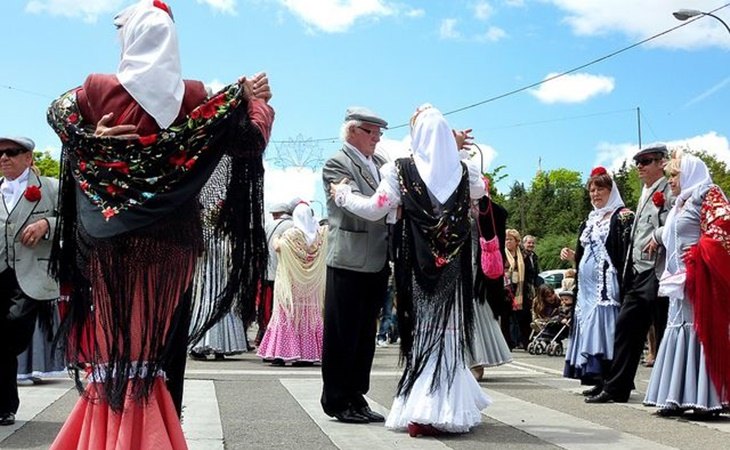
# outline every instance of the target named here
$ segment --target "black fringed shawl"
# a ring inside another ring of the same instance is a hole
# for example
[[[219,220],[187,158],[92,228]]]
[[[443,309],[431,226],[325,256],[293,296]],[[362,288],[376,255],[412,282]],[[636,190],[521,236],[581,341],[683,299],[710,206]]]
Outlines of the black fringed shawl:
[[[440,387],[441,370],[447,370],[446,377],[450,388],[458,365],[463,364],[464,354],[471,346],[471,329],[473,320],[471,243],[469,212],[470,203],[468,171],[464,165],[461,182],[440,213],[436,213],[425,184],[419,175],[413,158],[403,158],[395,162],[398,173],[403,210],[403,218],[396,241],[395,262],[395,275],[398,303],[398,317],[401,336],[401,359],[405,364],[405,370],[398,387],[398,395],[407,396],[431,357],[436,359],[436,367],[430,388],[432,392]],[[448,332],[454,332],[456,341],[448,344],[445,337]]]
[[[263,152],[267,144],[259,129],[250,122],[243,85],[233,83],[193,110],[184,121],[152,135],[131,141],[97,137],[83,127],[74,89],[53,102],[48,111],[48,121],[63,143],[58,222],[50,270],[71,290],[70,312],[62,330],[71,363],[91,364],[93,380],[103,384],[103,393],[112,409],[119,411],[123,406],[130,377],[143,381],[132,385],[134,399],[146,399],[155,378],[176,350],[166,344],[174,310],[183,295],[207,299],[204,306],[194,305],[189,341],[195,342],[235,305],[246,323],[253,317],[257,283],[265,274],[267,252],[263,222]],[[216,242],[227,242],[225,254],[212,252]],[[207,268],[204,276],[196,275],[191,287],[196,264]],[[105,308],[95,307],[92,300],[104,295]],[[133,311],[132,302],[148,298],[138,309]],[[102,324],[102,342],[97,338],[97,322]],[[141,323],[137,314],[141,314],[142,330],[132,327],[131,322]]]

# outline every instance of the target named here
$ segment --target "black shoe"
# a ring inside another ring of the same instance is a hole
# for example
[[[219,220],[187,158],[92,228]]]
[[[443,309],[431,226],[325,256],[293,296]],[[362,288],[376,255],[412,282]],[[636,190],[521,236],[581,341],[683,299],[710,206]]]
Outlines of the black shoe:
[[[7,426],[15,424],[15,414],[13,413],[6,413],[4,414],[0,414],[0,426]]]
[[[591,397],[599,395],[602,391],[604,386],[600,385],[596,385],[589,389],[582,391],[582,395],[587,397]]]
[[[272,364],[270,365],[274,366],[278,366],[282,367],[285,366],[285,362],[283,359],[279,358],[275,358],[269,362]]]
[[[207,360],[207,356],[206,354],[193,351],[190,351],[189,354],[190,358],[196,360],[206,361]]]
[[[348,408],[344,410],[334,414],[333,416],[339,421],[345,423],[349,423],[360,424],[369,423],[370,421],[367,417],[357,412],[351,408]]]
[[[677,408],[663,408],[656,411],[656,415],[662,417],[675,417],[682,416],[684,412],[684,410]]]
[[[384,416],[378,413],[373,411],[368,405],[364,407],[360,408],[357,412],[361,415],[367,418],[369,422],[384,422],[385,420]]]
[[[627,403],[629,395],[623,396],[616,396],[609,393],[605,391],[603,391],[597,395],[584,398],[586,403],[597,404],[607,403],[611,402],[618,403]]]

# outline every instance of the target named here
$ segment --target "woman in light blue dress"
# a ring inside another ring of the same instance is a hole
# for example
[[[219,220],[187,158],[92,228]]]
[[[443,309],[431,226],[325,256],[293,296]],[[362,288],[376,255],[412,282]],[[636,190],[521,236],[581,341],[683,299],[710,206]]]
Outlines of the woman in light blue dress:
[[[561,259],[574,259],[577,265],[577,298],[571,330],[571,338],[564,369],[564,377],[581,379],[581,384],[594,387],[583,392],[586,396],[601,393],[604,375],[612,362],[615,325],[621,300],[623,266],[631,238],[631,229],[634,219],[633,212],[625,208],[617,187],[604,168],[598,167],[592,171],[587,184],[593,210],[581,227],[576,252],[564,248],[561,252]]]
[[[675,153],[665,169],[669,175],[669,184],[677,200],[668,217],[660,238],[666,249],[666,268],[660,280],[659,294],[670,297],[667,327],[659,348],[644,401],[645,405],[659,407],[657,414],[664,416],[680,415],[691,409],[695,415],[715,415],[727,408],[727,401],[723,401],[710,376],[708,350],[701,341],[695,315],[698,298],[691,297],[687,292],[698,292],[692,289],[686,258],[698,255],[691,250],[707,232],[708,216],[724,216],[728,212],[716,211],[715,205],[728,205],[725,196],[719,188],[713,184],[707,167],[700,159],[692,155]],[[721,283],[720,277],[704,281],[703,285],[696,287],[713,297],[717,292],[712,285]],[[716,309],[728,299],[710,298]],[[712,265],[723,264],[722,260],[704,261]],[[723,330],[708,330],[715,335],[722,335]],[[709,258],[712,254],[706,253],[699,258]]]

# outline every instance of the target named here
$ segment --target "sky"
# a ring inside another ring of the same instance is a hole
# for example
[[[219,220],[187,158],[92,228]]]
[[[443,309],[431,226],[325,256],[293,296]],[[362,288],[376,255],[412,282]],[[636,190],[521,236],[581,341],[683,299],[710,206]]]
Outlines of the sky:
[[[708,151],[730,165],[730,62],[730,33],[715,19],[705,16],[690,23],[677,21],[670,13],[682,8],[713,12],[730,25],[730,6],[723,0],[480,0],[169,0],[177,24],[184,77],[221,87],[243,76],[265,70],[270,80],[276,117],[271,141],[266,153],[266,203],[282,201],[295,196],[316,201],[315,212],[322,214],[321,164],[341,147],[339,132],[347,106],[360,105],[374,110],[391,124],[381,140],[386,154],[402,154],[408,147],[408,119],[417,106],[428,101],[446,114],[453,129],[471,129],[483,152],[486,171],[502,165],[507,176],[497,187],[505,193],[516,180],[529,184],[538,169],[569,168],[587,175],[596,164],[615,169],[642,146],[657,142]],[[80,84],[89,73],[115,73],[120,51],[111,18],[131,0],[7,0],[0,3],[4,39],[0,53],[0,135],[24,135],[35,139],[38,148],[58,155],[59,142],[44,119],[48,104],[63,92]],[[613,53],[678,26],[660,37],[610,57]],[[572,73],[538,84],[568,70]]]

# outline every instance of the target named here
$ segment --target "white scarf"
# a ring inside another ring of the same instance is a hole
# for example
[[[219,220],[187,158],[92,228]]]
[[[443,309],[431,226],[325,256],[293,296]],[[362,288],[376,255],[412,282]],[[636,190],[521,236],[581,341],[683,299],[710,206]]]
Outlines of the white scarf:
[[[304,233],[308,245],[311,246],[316,240],[319,227],[312,210],[306,203],[300,203],[295,208],[293,212],[293,225]]]
[[[460,157],[452,130],[441,113],[432,106],[421,111],[416,118],[411,134],[411,144],[413,151],[413,156],[418,173],[432,195],[442,204],[446,202],[459,185],[462,175],[462,167],[460,161]]]
[[[607,214],[615,212],[616,210],[625,206],[615,181],[613,181],[610,195],[606,205],[600,208],[593,206],[594,210],[589,213],[584,231],[585,236],[580,237],[584,242],[588,240],[587,234],[593,229],[595,225],[602,221]]]
[[[28,167],[22,174],[13,180],[11,180],[4,178],[0,186],[0,190],[2,193],[7,210],[11,212],[20,199],[26,189],[30,171]]]
[[[169,127],[178,116],[184,95],[185,89],[182,78],[177,35],[173,20],[167,12],[153,5],[153,0],[143,0],[125,9],[115,17],[114,23],[119,29],[122,48],[122,56],[117,72],[117,78],[124,88],[157,123],[163,129]]]
[[[678,245],[676,241],[676,218],[684,204],[697,189],[713,183],[707,167],[701,159],[690,154],[681,155],[679,181],[681,191],[677,197],[673,208],[669,211],[662,234],[662,240],[667,252],[665,269],[661,277],[659,286],[660,294],[664,296],[679,297],[683,295],[685,279],[685,272],[679,272],[679,265],[678,261],[680,257]]]

